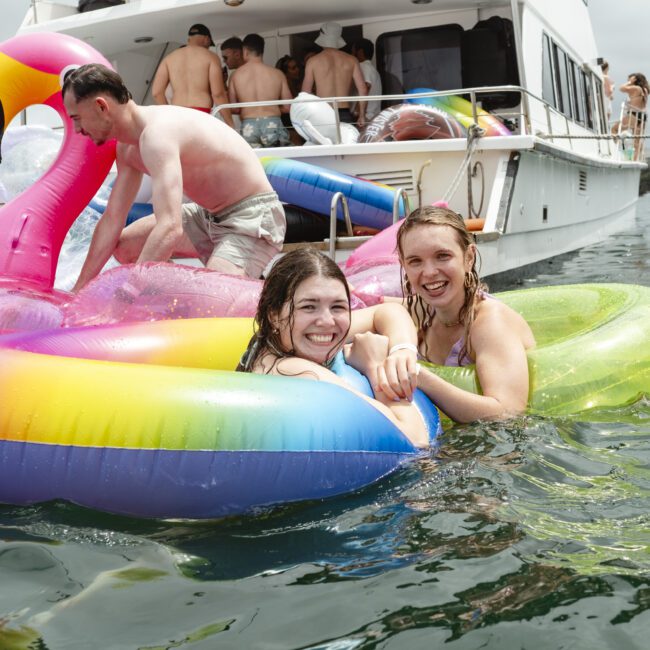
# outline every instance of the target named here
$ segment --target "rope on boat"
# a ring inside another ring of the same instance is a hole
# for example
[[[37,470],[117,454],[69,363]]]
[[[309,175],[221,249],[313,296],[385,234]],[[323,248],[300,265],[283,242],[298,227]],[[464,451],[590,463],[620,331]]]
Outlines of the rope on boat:
[[[463,175],[466,171],[468,165],[481,137],[485,134],[485,130],[476,123],[470,126],[468,132],[466,153],[448,189],[443,196],[442,200],[448,203],[456,192],[460,184]]]

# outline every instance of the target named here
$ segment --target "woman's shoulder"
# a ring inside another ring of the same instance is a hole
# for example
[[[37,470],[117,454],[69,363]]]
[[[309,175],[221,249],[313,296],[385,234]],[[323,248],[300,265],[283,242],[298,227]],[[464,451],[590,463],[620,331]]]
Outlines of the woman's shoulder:
[[[266,354],[257,361],[252,371],[257,374],[263,374],[276,375],[288,377],[297,377],[314,380],[330,380],[331,371],[324,367],[312,361],[298,357],[292,356],[279,358],[271,354]]]
[[[472,329],[472,337],[479,333],[489,336],[500,336],[506,333],[519,336],[526,347],[533,347],[534,339],[529,325],[520,314],[500,300],[490,297],[481,301],[477,306],[475,320]]]

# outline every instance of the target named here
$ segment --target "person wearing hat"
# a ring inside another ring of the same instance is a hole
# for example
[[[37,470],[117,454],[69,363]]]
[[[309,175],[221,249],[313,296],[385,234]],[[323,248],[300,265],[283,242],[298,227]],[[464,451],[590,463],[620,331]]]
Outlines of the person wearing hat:
[[[356,90],[356,94],[360,96],[367,96],[367,86],[361,70],[359,62],[355,57],[339,50],[347,44],[342,37],[342,27],[338,23],[328,22],[321,27],[319,35],[314,42],[323,48],[322,52],[313,56],[307,61],[302,88],[302,92],[313,93],[320,97],[329,97],[350,96],[353,83]],[[350,102],[344,101],[337,103],[340,121],[351,123],[356,122],[350,110]],[[365,116],[366,102],[359,102],[359,111],[358,126],[365,126]]]
[[[212,106],[227,103],[227,96],[223,78],[221,63],[217,55],[209,50],[214,44],[210,31],[204,24],[193,24],[188,31],[187,45],[177,49],[162,60],[154,77],[152,85],[152,94],[155,102],[162,105],[170,103],[174,105],[190,107],[210,114]],[[234,128],[233,120],[230,111],[225,110],[220,113],[226,123]],[[166,91],[168,86],[171,86],[171,101],[167,100]]]

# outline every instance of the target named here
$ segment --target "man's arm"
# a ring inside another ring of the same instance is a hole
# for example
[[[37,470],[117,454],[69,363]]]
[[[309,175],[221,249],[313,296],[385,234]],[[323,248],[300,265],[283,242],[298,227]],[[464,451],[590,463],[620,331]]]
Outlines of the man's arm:
[[[169,72],[166,59],[163,59],[157,70],[152,83],[152,95],[156,104],[165,105],[168,103],[165,93],[167,87],[169,83]]]
[[[310,59],[307,63],[305,69],[305,74],[302,85],[301,90],[303,92],[312,93],[314,86],[314,82],[313,65]]]
[[[209,70],[209,83],[213,104],[217,106],[228,102],[228,98],[223,80],[223,75],[220,60],[216,55],[212,55]],[[227,125],[234,129],[234,123],[230,109],[224,109],[219,112]]]
[[[294,99],[288,85],[287,79],[284,73],[280,72],[281,88],[280,99],[285,99],[289,100]],[[281,105],[280,109],[282,113],[290,113],[290,105]]]
[[[353,81],[357,90],[359,97],[367,96],[369,87],[366,83],[360,66],[357,60],[355,63],[353,70]],[[365,101],[358,101],[358,108],[359,115],[358,120],[358,126],[365,126],[366,103]]]
[[[77,292],[99,273],[115,250],[126,221],[126,217],[138,192],[142,178],[142,172],[132,167],[120,163],[119,146],[118,144],[118,174],[113,186],[106,208],[95,228],[87,255],[78,279],[72,291]]]
[[[172,254],[183,233],[181,211],[183,191],[182,186],[182,173],[179,146],[173,137],[162,137],[153,130],[145,128],[140,139],[140,151],[142,159],[152,179],[152,200],[156,223],[146,241],[138,259],[137,263],[149,261],[168,261]]]
[[[229,82],[228,89],[228,97],[229,103],[237,103],[239,100],[237,93],[237,79],[236,81],[237,74],[236,70],[232,75]],[[237,108],[232,108],[234,109],[230,109],[232,113],[236,114],[240,113],[241,109]]]

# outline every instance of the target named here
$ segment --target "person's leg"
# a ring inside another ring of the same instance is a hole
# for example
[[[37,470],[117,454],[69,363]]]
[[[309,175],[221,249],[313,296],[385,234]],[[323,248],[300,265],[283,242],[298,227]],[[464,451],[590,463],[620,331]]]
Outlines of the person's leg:
[[[127,264],[136,262],[140,254],[149,235],[153,229],[156,222],[155,217],[153,214],[137,220],[122,230],[116,249],[113,255],[118,262],[122,264]]]
[[[211,256],[206,265],[211,268],[225,272],[246,275],[252,278],[259,278],[270,260],[281,250],[286,228],[286,220],[283,208],[275,192],[250,197],[240,202],[219,216],[218,220],[209,224],[210,236],[214,246]]]
[[[113,255],[120,264],[128,264],[137,262],[146,241],[154,227],[156,222],[155,215],[150,215],[137,220],[128,226],[123,230]],[[194,258],[198,256],[197,250],[188,236],[184,233],[174,250],[172,257],[187,258]]]

